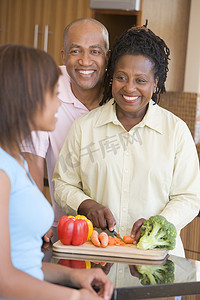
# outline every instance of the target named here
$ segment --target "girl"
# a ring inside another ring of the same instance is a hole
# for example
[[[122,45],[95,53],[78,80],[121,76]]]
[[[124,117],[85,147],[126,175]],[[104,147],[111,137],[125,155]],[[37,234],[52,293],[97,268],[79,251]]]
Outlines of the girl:
[[[37,187],[29,173],[27,165],[20,152],[20,147],[22,140],[30,136],[32,130],[53,131],[57,120],[57,112],[60,104],[57,95],[57,83],[60,72],[52,58],[45,52],[19,45],[5,45],[0,47],[0,175],[0,217],[1,239],[0,255],[1,259],[0,268],[0,299],[7,299],[68,299],[97,299],[102,298],[107,299],[111,297],[113,285],[100,270],[74,270],[58,265],[42,262],[43,255],[41,251],[42,237],[52,225],[53,219],[53,212],[51,206]],[[57,283],[82,288],[77,290],[50,283]],[[98,294],[91,288],[94,282],[100,289]]]

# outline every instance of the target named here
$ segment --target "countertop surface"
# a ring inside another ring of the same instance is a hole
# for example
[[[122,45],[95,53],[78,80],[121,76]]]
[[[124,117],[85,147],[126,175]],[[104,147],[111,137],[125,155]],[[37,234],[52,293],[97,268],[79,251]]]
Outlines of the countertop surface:
[[[75,268],[79,267],[82,268],[102,268],[103,270],[114,284],[115,287],[112,300],[146,299],[190,295],[200,294],[200,261],[193,260],[170,255],[166,257],[163,261],[153,261],[133,259],[113,258],[97,256],[91,257],[90,255],[53,252],[53,243],[57,241],[57,235],[55,230],[54,232],[54,236],[51,243],[43,245],[42,249],[44,253],[44,261],[50,261],[50,262],[63,264]],[[162,279],[160,284],[147,284],[143,282],[141,276],[138,271],[141,267],[147,272],[153,273],[162,274],[163,270],[170,263],[170,271],[167,271],[167,276],[165,276],[165,281],[163,284]]]

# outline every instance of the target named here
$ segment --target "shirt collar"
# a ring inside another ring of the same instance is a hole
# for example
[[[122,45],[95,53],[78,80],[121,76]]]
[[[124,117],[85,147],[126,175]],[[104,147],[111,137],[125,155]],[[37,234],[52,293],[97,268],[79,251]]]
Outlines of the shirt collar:
[[[164,133],[163,126],[161,108],[152,100],[150,100],[147,111],[144,117],[140,123],[135,126],[142,127],[146,126],[156,131],[161,134],[163,134]]]
[[[146,126],[156,131],[161,134],[164,132],[162,122],[161,108],[156,104],[154,104],[154,101],[150,100],[147,111],[144,117],[141,122],[134,126],[134,131],[136,127],[142,127]],[[116,113],[116,104],[114,103],[114,99],[111,99],[109,102],[104,105],[102,109],[98,119],[97,118],[96,127],[98,127],[109,123],[113,123],[116,125],[120,125],[121,127],[121,124],[117,118]]]
[[[58,87],[58,92],[59,90],[58,98],[63,102],[71,104],[74,104],[74,107],[85,109],[88,111],[88,110],[75,96],[72,91],[71,86],[71,79],[67,72],[66,67],[65,65],[61,66],[60,67],[62,73],[60,77],[59,76]]]
[[[116,113],[116,106],[114,102],[114,99],[111,99],[110,101],[103,106],[100,114],[98,118],[96,123],[96,127],[101,127],[99,126],[105,125],[112,122],[112,123],[116,124],[120,124],[120,123],[117,118]]]

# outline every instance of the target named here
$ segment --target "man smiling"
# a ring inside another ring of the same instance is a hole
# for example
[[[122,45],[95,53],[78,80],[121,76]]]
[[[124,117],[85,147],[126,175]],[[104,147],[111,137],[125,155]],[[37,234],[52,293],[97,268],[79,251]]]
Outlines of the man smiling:
[[[104,25],[94,19],[86,18],[82,18],[74,21],[67,26],[64,31],[64,47],[61,53],[65,65],[61,66],[62,74],[59,80],[59,92],[58,96],[61,101],[61,106],[58,113],[58,120],[56,128],[53,132],[41,132],[37,133],[33,132],[34,150],[27,144],[23,145],[24,156],[29,165],[29,169],[33,178],[40,189],[43,190],[44,166],[45,157],[46,159],[48,176],[52,203],[55,215],[54,226],[56,226],[59,219],[64,213],[54,200],[54,191],[52,183],[52,177],[55,165],[61,148],[71,126],[74,120],[80,116],[97,107],[102,98],[102,84],[107,62],[107,58],[109,47],[109,41],[108,32]],[[47,237],[46,241],[50,240]]]
[[[108,34],[106,28],[100,23],[93,19],[79,19],[66,27],[64,31],[64,50],[62,50],[62,57],[71,80],[71,89],[76,98],[90,110],[99,106],[102,96],[102,82],[106,67],[106,58],[109,46],[108,43]]]

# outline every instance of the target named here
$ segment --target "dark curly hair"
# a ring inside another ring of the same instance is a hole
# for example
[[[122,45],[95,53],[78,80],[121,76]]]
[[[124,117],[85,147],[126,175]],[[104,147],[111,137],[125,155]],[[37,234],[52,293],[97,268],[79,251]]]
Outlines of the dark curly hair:
[[[166,92],[165,83],[167,76],[170,51],[165,42],[158,36],[154,34],[151,30],[147,28],[147,21],[144,26],[140,27],[132,27],[123,33],[116,41],[114,45],[111,50],[111,54],[108,62],[107,71],[105,75],[104,84],[104,89],[103,98],[99,105],[101,105],[105,103],[112,98],[112,82],[114,70],[117,63],[120,57],[124,55],[143,55],[147,57],[154,62],[154,78],[158,78],[158,83],[155,91],[152,96],[152,100],[156,103],[158,103],[160,99],[160,94]]]

